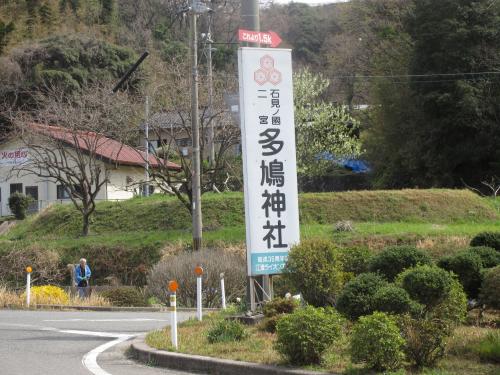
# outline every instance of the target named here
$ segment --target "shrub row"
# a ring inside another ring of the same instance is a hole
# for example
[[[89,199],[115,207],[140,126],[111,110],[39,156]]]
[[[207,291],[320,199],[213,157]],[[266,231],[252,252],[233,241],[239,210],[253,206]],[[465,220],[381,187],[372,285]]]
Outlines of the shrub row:
[[[25,283],[25,266],[30,265],[33,269],[33,279],[38,284],[61,284],[70,285],[70,273],[67,266],[76,264],[81,257],[86,258],[92,270],[91,284],[96,285],[106,285],[112,281],[119,284],[141,286],[146,284],[147,275],[152,266],[160,260],[160,251],[153,247],[128,248],[121,246],[100,246],[94,245],[58,250],[47,249],[37,244],[24,247],[14,247],[0,252],[0,282],[9,286],[19,288]]]

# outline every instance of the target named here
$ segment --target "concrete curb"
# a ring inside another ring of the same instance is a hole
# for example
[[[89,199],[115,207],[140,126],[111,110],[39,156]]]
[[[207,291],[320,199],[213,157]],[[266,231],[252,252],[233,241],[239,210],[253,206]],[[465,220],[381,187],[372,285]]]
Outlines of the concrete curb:
[[[257,374],[262,375],[316,375],[325,373],[282,367],[230,360],[164,351],[152,348],[145,343],[145,335],[141,335],[132,341],[130,352],[135,359],[146,364],[178,370],[218,375],[253,375]]]
[[[169,307],[123,307],[101,306],[81,306],[59,305],[36,305],[28,309],[10,308],[8,309],[17,310],[71,310],[88,311],[111,312],[167,312]],[[195,312],[197,308],[184,308],[180,307],[182,308],[177,308],[177,311],[184,312]],[[204,308],[203,311],[206,312],[215,312],[221,310],[214,308]]]

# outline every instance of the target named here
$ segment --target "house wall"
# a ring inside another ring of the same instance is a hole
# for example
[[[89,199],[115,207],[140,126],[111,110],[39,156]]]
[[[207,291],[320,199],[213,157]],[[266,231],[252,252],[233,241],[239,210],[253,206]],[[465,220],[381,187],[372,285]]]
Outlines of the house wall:
[[[52,179],[44,179],[32,174],[19,176],[12,172],[13,165],[5,165],[5,158],[2,165],[2,156],[4,152],[22,149],[23,145],[21,141],[11,141],[0,145],[0,216],[6,216],[11,214],[8,204],[8,200],[12,184],[22,184],[22,193],[27,194],[27,187],[36,187],[38,191],[38,200],[29,210],[37,211],[56,203],[71,203],[71,199],[58,199],[57,194],[57,183]],[[144,169],[138,167],[109,165],[109,163],[102,162],[104,167],[110,171],[110,176],[109,181],[99,192],[96,198],[97,201],[108,200],[124,200],[132,197],[139,192],[139,182],[144,181]],[[28,154],[29,159],[29,149]]]
[[[163,129],[152,132],[149,133],[149,141],[152,147],[156,148],[162,145],[157,143],[161,141],[165,144],[171,143],[172,150],[177,151],[174,141],[179,144],[181,152],[183,152],[185,156],[190,156],[192,151],[192,141],[188,132],[183,129],[176,128],[175,130]],[[228,155],[233,156],[241,155],[241,148],[240,144],[237,144],[228,150]],[[140,149],[144,149],[145,141],[144,134],[141,133],[138,143]],[[203,150],[203,158],[208,158],[208,153],[209,151],[207,143]],[[217,152],[220,147],[220,143],[215,140],[215,148]],[[208,143],[208,140],[204,141]]]

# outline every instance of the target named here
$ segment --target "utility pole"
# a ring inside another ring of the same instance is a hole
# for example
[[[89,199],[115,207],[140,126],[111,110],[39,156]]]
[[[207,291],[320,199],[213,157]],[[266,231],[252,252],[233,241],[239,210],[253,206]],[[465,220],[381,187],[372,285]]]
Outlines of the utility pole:
[[[215,163],[215,157],[214,134],[214,122],[212,118],[213,114],[213,78],[212,55],[212,44],[213,42],[211,32],[212,15],[209,16],[208,31],[206,37],[206,41],[208,45],[207,63],[208,77],[208,116],[210,123],[209,122],[208,135],[209,153],[208,158],[210,167],[214,167]]]
[[[249,30],[260,31],[259,0],[242,0],[241,9],[241,16],[242,24],[243,28]]]
[[[192,190],[192,225],[193,251],[201,250],[202,238],[202,225],[201,202],[201,173],[200,150],[200,144],[198,90],[198,52],[197,20],[198,14],[209,11],[209,8],[198,0],[192,0],[190,12],[191,18],[191,47],[191,65],[192,71],[191,94],[191,115],[192,137],[192,174],[191,178]]]
[[[145,178],[144,189],[143,196],[149,196],[149,120],[150,104],[149,99],[150,99],[148,95],[146,95],[145,100],[145,127],[144,131],[145,141]]]
[[[261,277],[248,277],[247,294],[247,299],[250,304],[250,308],[252,312],[255,312],[257,308],[257,303],[256,298],[263,300],[271,300],[273,297],[272,277],[268,275],[264,275]],[[241,14],[242,28],[255,31],[260,31],[259,0],[242,0],[241,7]],[[253,46],[259,47],[258,43]],[[260,288],[255,288],[257,284]]]

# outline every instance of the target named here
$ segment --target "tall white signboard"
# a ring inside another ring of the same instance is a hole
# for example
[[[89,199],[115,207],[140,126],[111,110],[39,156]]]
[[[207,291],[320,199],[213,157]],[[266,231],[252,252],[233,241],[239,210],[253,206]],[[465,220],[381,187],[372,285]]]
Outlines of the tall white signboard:
[[[280,274],[285,266],[290,248],[299,241],[299,221],[296,161],[291,50],[243,47],[238,50],[239,66],[240,109],[243,151],[247,255],[248,276]]]

